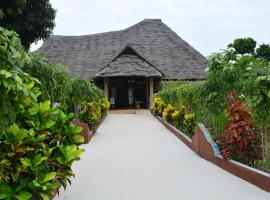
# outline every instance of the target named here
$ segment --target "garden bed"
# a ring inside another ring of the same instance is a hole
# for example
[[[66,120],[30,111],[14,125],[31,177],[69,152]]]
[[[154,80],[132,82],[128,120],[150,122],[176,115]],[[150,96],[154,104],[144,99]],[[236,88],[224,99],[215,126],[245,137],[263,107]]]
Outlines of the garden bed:
[[[226,160],[221,156],[220,151],[217,145],[212,138],[209,133],[205,128],[203,124],[199,124],[196,128],[195,133],[191,139],[184,134],[166,121],[152,112],[153,116],[154,116],[170,131],[185,144],[192,150],[198,154],[201,157],[209,161],[223,169],[236,176],[266,191],[270,192],[270,174],[254,168],[248,166],[233,160]]]

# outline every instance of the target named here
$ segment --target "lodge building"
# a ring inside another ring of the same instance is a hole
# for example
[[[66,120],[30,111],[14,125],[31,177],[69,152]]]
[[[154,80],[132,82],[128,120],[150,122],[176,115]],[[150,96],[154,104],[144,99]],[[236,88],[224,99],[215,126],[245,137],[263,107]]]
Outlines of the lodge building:
[[[179,79],[193,81],[201,80],[205,78],[205,70],[207,67],[207,62],[206,58],[181,38],[159,19],[146,19],[126,29],[122,30],[82,36],[60,36],[52,35],[42,46],[37,52],[46,56],[54,62],[68,66],[70,71],[73,76],[83,77],[94,83],[99,87],[103,89],[107,98],[113,102],[117,108],[125,108],[133,106],[135,102],[140,102],[142,106],[147,107],[152,104],[153,93],[159,91],[161,80],[175,80]]]

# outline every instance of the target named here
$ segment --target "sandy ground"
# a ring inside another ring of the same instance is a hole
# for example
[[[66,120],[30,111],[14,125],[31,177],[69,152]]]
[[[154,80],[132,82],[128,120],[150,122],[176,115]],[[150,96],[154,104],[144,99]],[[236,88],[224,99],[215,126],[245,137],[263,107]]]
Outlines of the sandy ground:
[[[82,146],[87,150],[80,161],[75,163],[73,168],[76,176],[71,185],[65,191],[61,191],[60,196],[55,199],[60,200],[164,200],[270,200],[270,194],[256,187],[241,179],[230,174],[207,161],[200,158],[166,129],[147,111],[140,111],[136,114],[110,114],[99,129],[89,144]]]

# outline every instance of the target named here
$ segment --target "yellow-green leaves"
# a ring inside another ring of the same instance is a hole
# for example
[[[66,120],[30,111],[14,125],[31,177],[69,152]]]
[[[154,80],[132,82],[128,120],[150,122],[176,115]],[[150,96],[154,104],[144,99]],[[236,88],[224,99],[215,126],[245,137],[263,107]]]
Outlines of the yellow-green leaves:
[[[84,152],[84,150],[82,149],[77,149],[79,148],[75,145],[70,145],[68,146],[61,146],[59,147],[63,156],[59,157],[57,157],[57,161],[61,164],[65,164],[65,163],[67,164],[73,161],[81,159],[80,158],[80,157]]]
[[[10,133],[8,140],[9,142],[13,142],[15,146],[16,145],[19,146],[23,141],[24,138],[26,138],[28,133],[27,130],[23,129],[20,129],[16,123],[13,123],[12,125],[7,128],[8,133]]]
[[[6,78],[10,78],[12,75],[12,73],[6,70],[0,70],[0,75],[5,77]]]
[[[39,154],[35,155],[33,158],[29,159],[31,158],[22,158],[20,159],[22,164],[27,167],[30,167],[31,170],[36,170],[39,166],[40,165],[41,165],[43,161],[47,160],[48,158],[44,156],[41,156],[41,154]]]
[[[45,183],[49,181],[54,179],[56,177],[57,173],[55,172],[51,172],[47,174],[43,177],[42,182]]]
[[[22,191],[18,193],[18,195],[14,196],[19,200],[29,200],[32,196],[32,194],[28,192]]]
[[[78,134],[76,135],[74,135],[73,138],[74,142],[78,144],[82,144],[84,141],[84,137]]]
[[[30,159],[26,158],[22,158],[20,159],[22,164],[27,167],[33,166],[32,165],[32,163]]]
[[[52,103],[48,100],[44,101],[44,102],[40,104],[40,111],[43,113],[49,111],[51,104]]]

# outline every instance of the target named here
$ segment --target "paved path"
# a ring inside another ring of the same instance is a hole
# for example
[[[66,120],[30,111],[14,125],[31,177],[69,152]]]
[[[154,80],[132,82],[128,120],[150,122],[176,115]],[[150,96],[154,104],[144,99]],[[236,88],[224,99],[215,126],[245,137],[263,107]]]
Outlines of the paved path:
[[[172,134],[166,129],[147,111],[141,111],[137,114],[130,114],[110,115],[107,117],[95,136],[89,144],[84,146],[86,152],[80,161],[74,165],[74,171],[76,174],[76,178],[68,188],[55,199],[62,200],[64,199],[69,200],[270,200],[270,194],[230,174],[197,156]]]

